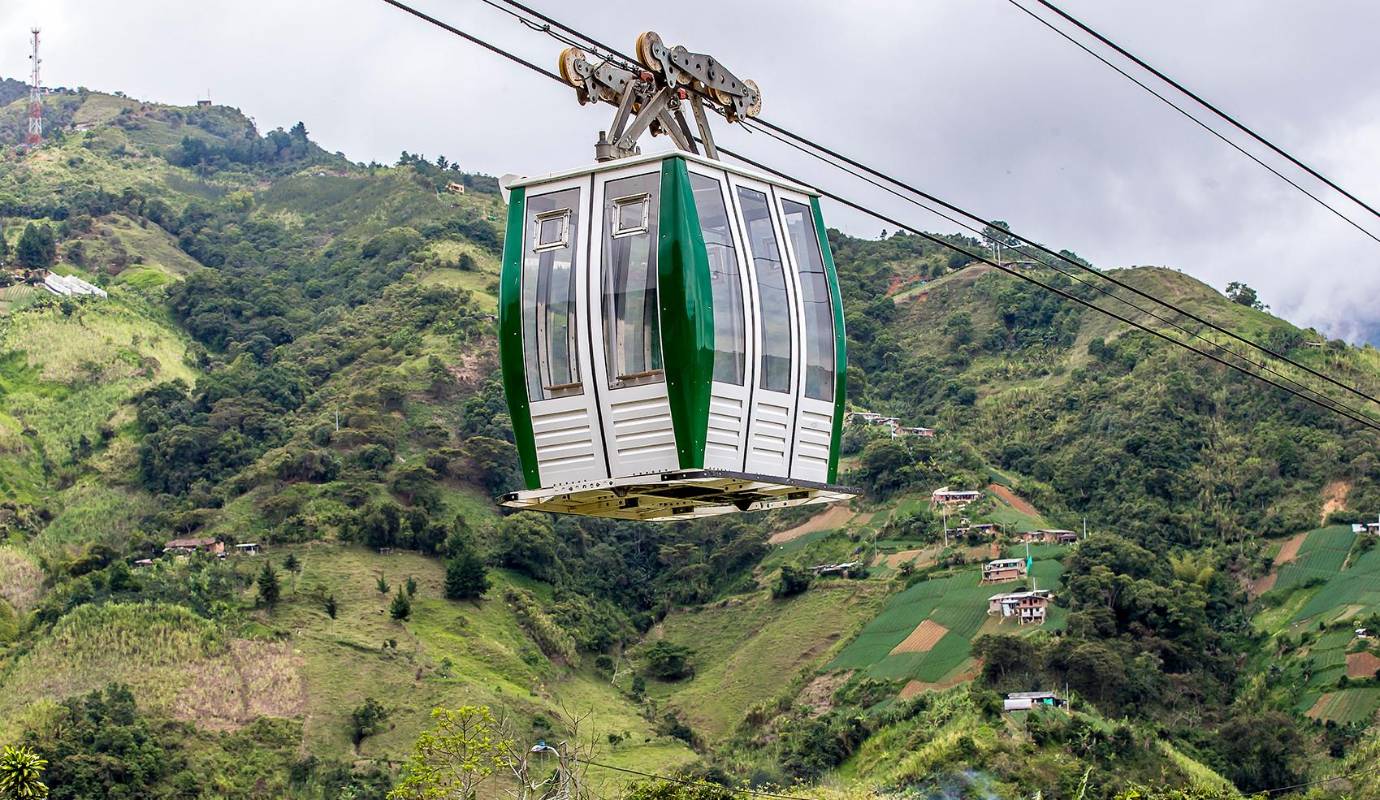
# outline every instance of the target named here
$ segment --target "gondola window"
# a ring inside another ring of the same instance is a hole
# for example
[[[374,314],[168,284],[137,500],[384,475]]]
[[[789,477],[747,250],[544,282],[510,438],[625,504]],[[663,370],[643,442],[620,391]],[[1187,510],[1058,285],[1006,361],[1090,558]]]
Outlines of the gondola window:
[[[744,384],[746,340],[744,302],[737,257],[720,182],[708,176],[692,173],[691,178],[694,199],[708,258],[714,318],[715,346],[713,380],[738,385]]]
[[[792,248],[797,259],[803,309],[806,368],[804,392],[807,398],[826,401],[832,401],[834,386],[834,321],[829,289],[821,251],[812,213],[808,206],[791,200],[783,200],[784,217]]]
[[[664,381],[658,307],[656,254],[659,172],[610,181],[605,185],[603,263],[604,288],[603,310],[606,357],[610,387],[618,388]]]
[[[749,250],[753,258],[761,315],[762,354],[759,385],[761,389],[778,392],[789,392],[791,387],[791,335],[789,306],[784,268],[776,239],[775,230],[766,193],[740,186],[738,192]]]
[[[573,278],[574,259],[577,248],[580,188],[573,188],[529,198],[527,211],[530,245],[526,250],[522,272],[523,342],[529,395],[534,401],[583,394],[577,353],[576,284]]]

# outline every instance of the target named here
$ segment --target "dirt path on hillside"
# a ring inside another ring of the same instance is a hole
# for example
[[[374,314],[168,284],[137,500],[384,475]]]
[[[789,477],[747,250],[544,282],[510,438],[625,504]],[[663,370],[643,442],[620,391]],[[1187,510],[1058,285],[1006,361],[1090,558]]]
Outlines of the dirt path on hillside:
[[[1291,538],[1284,543],[1273,561],[1276,567],[1295,560],[1301,547],[1307,536],[1307,533],[1301,533]]]
[[[770,544],[782,544],[814,532],[842,527],[857,515],[845,505],[841,503],[832,506],[798,526],[772,534],[768,540]]]
[[[1010,489],[999,484],[992,483],[988,485],[988,490],[1021,513],[1035,517],[1041,517],[1040,513],[1029,502],[1017,495]]]
[[[1329,483],[1323,488],[1323,502],[1319,521],[1320,525],[1325,525],[1328,517],[1333,513],[1344,509],[1352,486],[1348,481],[1337,480]]]

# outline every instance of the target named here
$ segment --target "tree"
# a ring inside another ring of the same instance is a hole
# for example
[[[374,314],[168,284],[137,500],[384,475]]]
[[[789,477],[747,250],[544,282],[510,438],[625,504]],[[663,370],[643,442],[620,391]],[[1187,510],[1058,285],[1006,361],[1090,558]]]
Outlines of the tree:
[[[1259,310],[1264,310],[1268,308],[1259,299],[1256,291],[1243,282],[1229,282],[1226,288],[1226,295],[1232,302]]]
[[[25,228],[18,242],[15,253],[17,265],[29,268],[46,268],[51,266],[56,258],[56,243],[53,231],[48,224],[37,225],[30,222]]]
[[[0,226],[0,264],[3,264],[9,256],[9,246],[5,236],[3,226]]]
[[[417,589],[417,583],[414,576],[408,576],[405,583],[405,587],[406,593],[409,598],[415,596]]]
[[[513,771],[526,784],[521,748],[514,744],[486,706],[465,706],[457,709],[436,708],[431,712],[435,725],[419,736],[403,769],[402,779],[388,795],[388,800],[437,800],[441,798],[472,798],[477,796],[479,788],[497,772]]]
[[[364,703],[356,708],[351,712],[352,740],[357,749],[364,738],[381,732],[390,712],[378,701],[371,697],[366,697]]]
[[[388,583],[382,575],[377,578],[376,585],[377,591],[381,594],[386,594],[390,591],[390,587]]]
[[[277,573],[270,562],[266,561],[257,579],[258,594],[260,602],[271,609],[276,606],[281,594],[281,589]]]
[[[291,573],[298,573],[301,569],[301,563],[293,553],[289,553],[283,563],[283,568]]]
[[[48,788],[41,779],[48,762],[27,746],[6,746],[0,756],[0,798],[7,800],[27,800],[31,798],[44,798],[48,796]]]
[[[462,548],[459,553],[446,562],[445,593],[447,598],[455,600],[468,600],[481,598],[491,585],[486,568],[481,559],[468,548]]]
[[[395,596],[390,606],[390,616],[396,621],[402,622],[410,617],[411,611],[411,604],[404,592],[400,590]]]
[[[524,511],[504,518],[498,525],[499,557],[502,564],[536,579],[554,583],[560,572],[560,564],[556,554],[557,543],[551,519],[546,515]]]
[[[772,588],[772,596],[778,599],[790,597],[800,594],[807,590],[811,583],[812,577],[811,573],[806,569],[792,565],[787,564],[781,566],[778,579]]]
[[[331,619],[336,619],[338,608],[337,600],[333,594],[327,596],[323,602],[325,612],[326,612]]]
[[[676,681],[692,676],[694,672],[693,666],[688,662],[693,651],[686,646],[669,642],[665,640],[658,640],[643,655],[645,673],[653,677],[665,681]]]

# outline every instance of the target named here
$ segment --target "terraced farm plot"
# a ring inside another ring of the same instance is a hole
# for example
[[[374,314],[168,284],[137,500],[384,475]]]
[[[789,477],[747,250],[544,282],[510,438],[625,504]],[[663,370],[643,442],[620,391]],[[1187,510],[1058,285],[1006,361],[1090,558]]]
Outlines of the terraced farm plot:
[[[1306,713],[1310,718],[1341,723],[1366,723],[1373,719],[1380,706],[1380,688],[1351,688],[1337,691],[1324,693]]]
[[[1380,657],[1370,652],[1349,653],[1346,658],[1346,673],[1349,678],[1367,678],[1380,676]]]
[[[1352,546],[1356,535],[1346,526],[1334,526],[1310,532],[1299,549],[1297,558],[1281,566],[1275,588],[1292,588],[1315,578],[1330,580],[1340,571]]]
[[[979,584],[980,568],[974,567],[948,576],[920,582],[893,597],[883,610],[826,668],[833,670],[851,669],[862,670],[877,678],[938,682],[970,658],[972,639],[994,624],[1009,632],[1021,630],[1013,621],[995,623],[987,613],[988,599],[1003,590],[1011,591],[1013,587],[995,587]],[[1033,575],[1039,586],[1056,590],[1063,567],[1057,560],[1035,561]],[[924,630],[942,628],[949,632],[928,643],[928,650],[913,649],[905,644]],[[1063,616],[1058,609],[1051,609],[1050,628],[1059,625]]]
[[[891,651],[891,655],[910,652],[928,652],[947,633],[949,629],[927,618],[919,624],[911,634]]]

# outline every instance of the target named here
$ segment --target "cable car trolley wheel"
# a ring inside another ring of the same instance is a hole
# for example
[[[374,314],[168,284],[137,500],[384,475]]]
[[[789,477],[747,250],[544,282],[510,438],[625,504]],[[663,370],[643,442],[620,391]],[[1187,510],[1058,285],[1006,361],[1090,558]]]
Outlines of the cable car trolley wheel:
[[[858,492],[837,482],[845,387],[846,357],[841,297],[816,190],[679,149],[664,153],[623,157],[548,176],[504,180],[510,201],[499,297],[499,346],[505,392],[525,486],[498,499],[506,507],[624,519],[670,520],[849,499]]]

